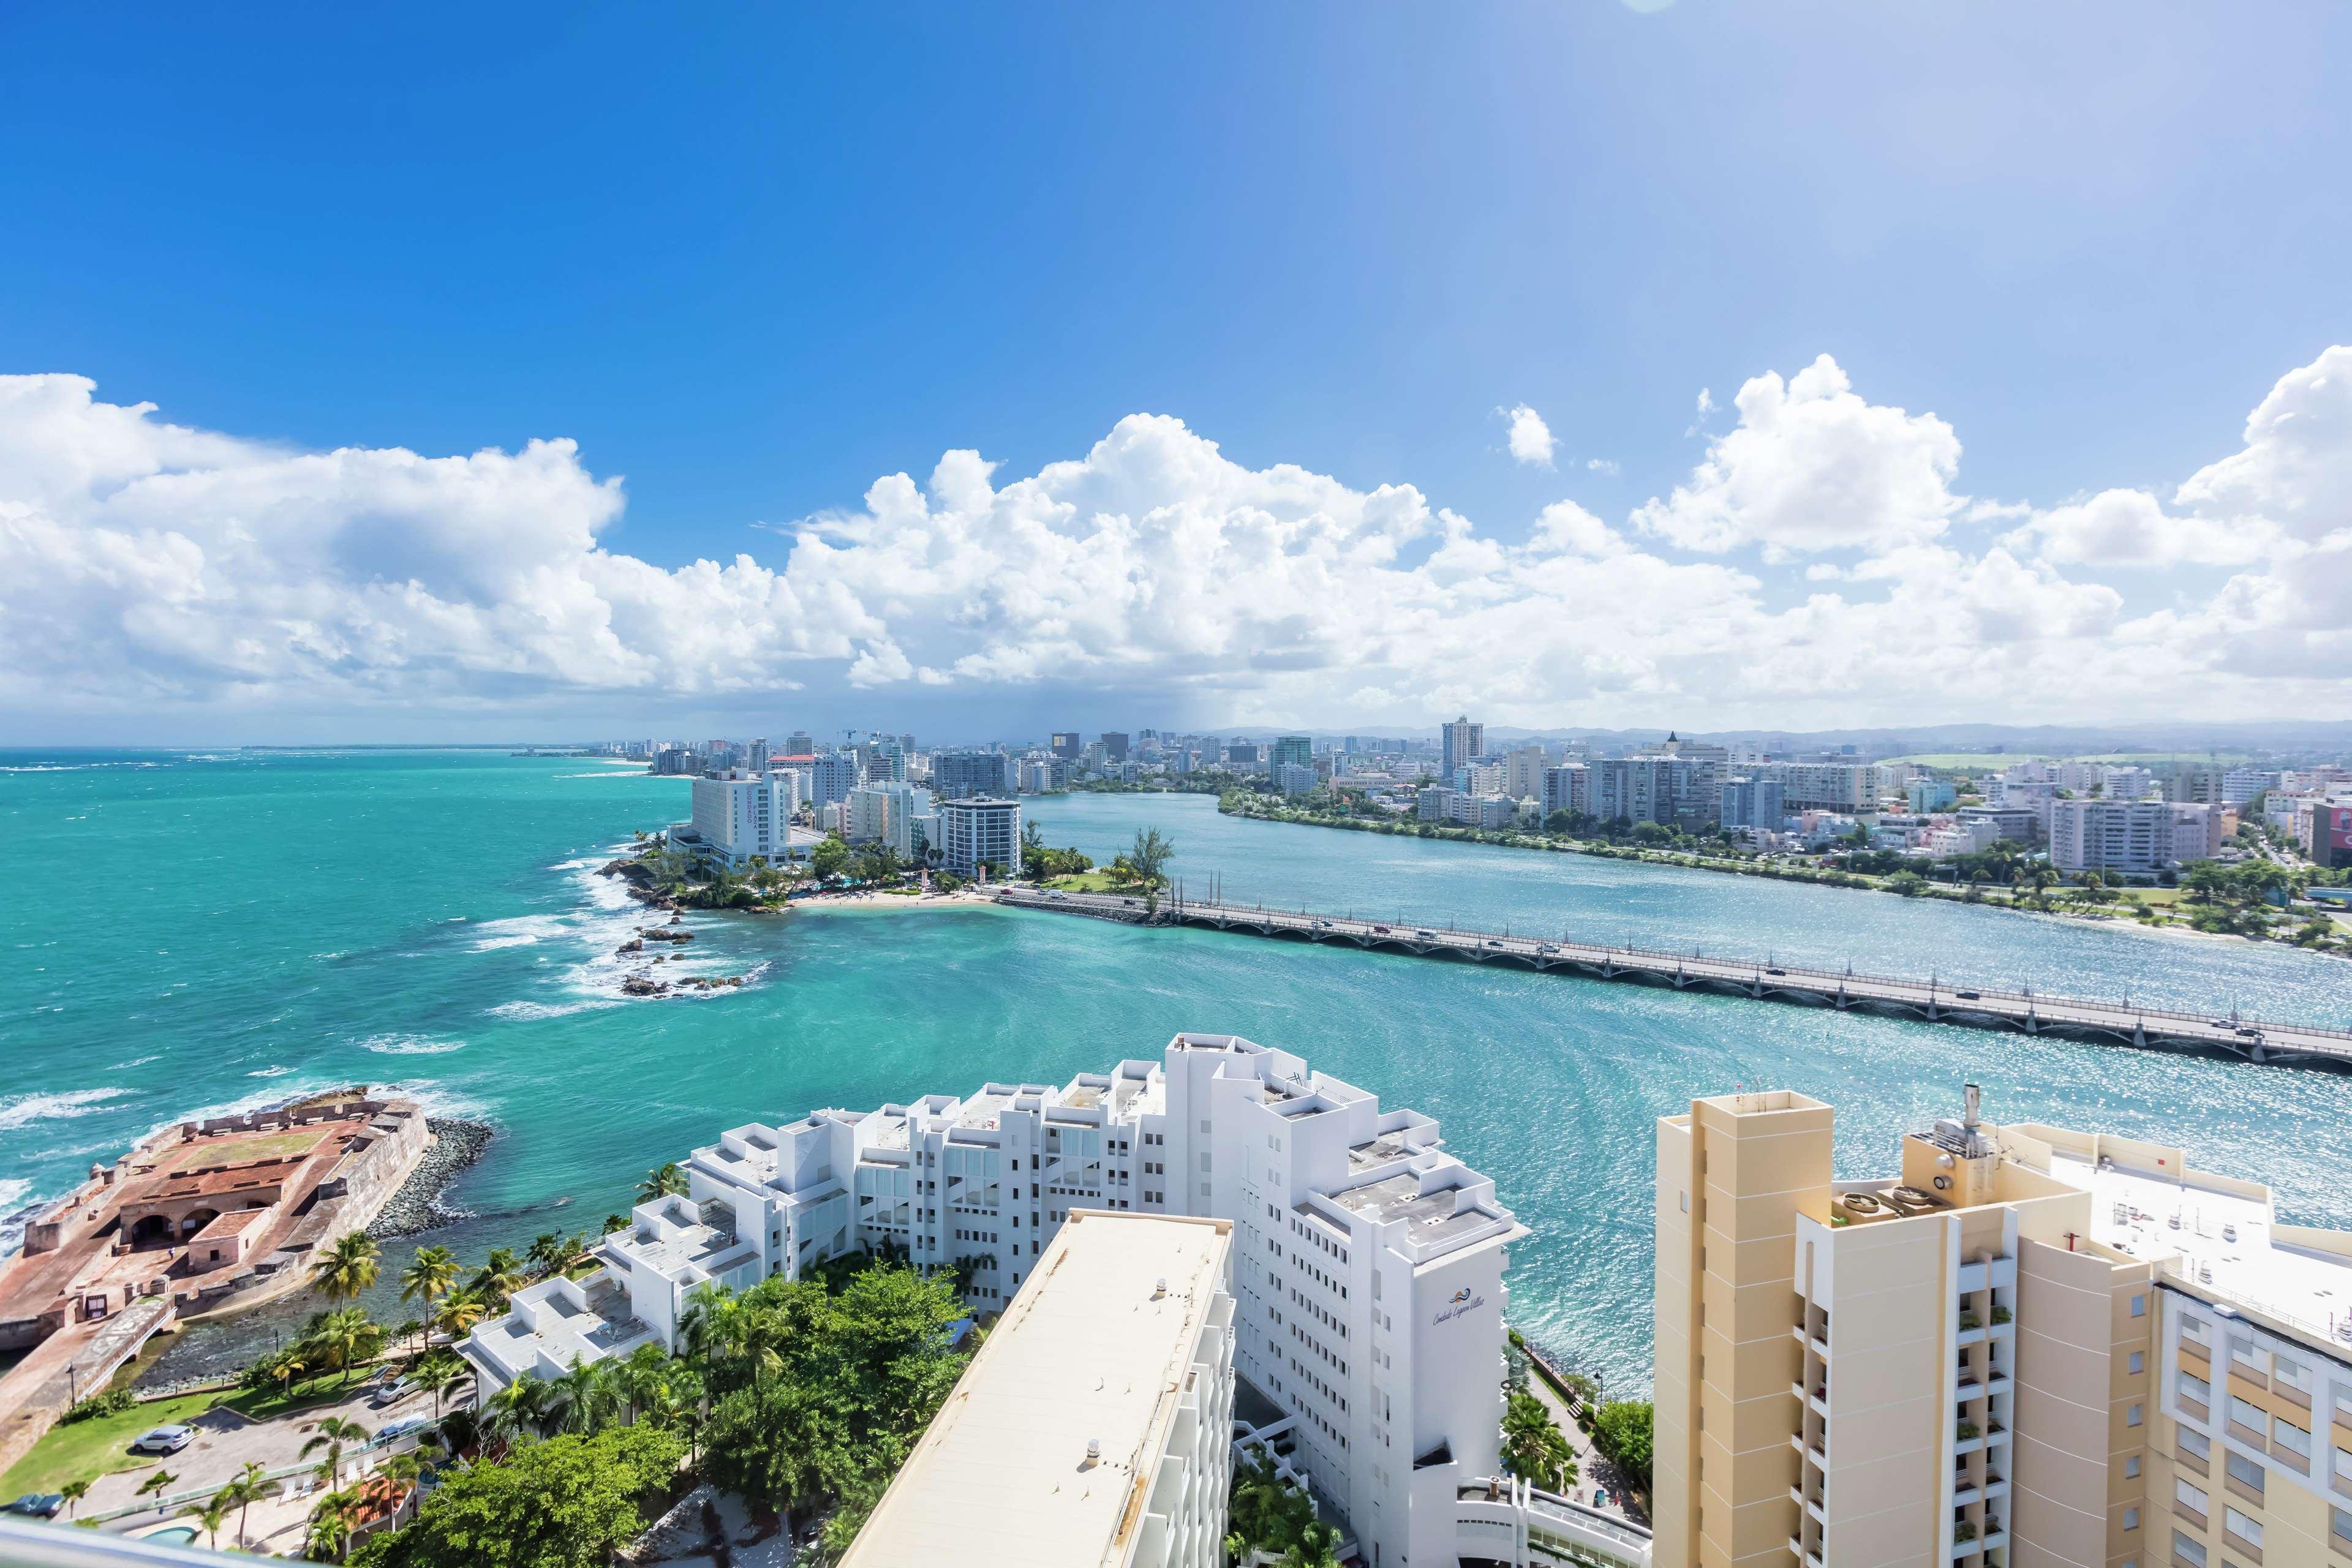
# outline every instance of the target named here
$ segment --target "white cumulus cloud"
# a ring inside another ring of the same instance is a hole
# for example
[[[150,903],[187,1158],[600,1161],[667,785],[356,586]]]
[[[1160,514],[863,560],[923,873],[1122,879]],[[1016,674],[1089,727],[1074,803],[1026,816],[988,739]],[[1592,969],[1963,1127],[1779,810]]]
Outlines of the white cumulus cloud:
[[[1941,419],[1865,400],[1832,359],[1742,385],[1736,421],[1673,491],[1612,521],[1567,498],[1488,530],[1401,482],[1365,489],[1292,465],[1244,468],[1176,417],[1134,414],[1080,453],[1021,476],[967,450],[873,481],[858,505],[784,526],[728,559],[658,563],[612,546],[625,492],[564,439],[439,458],[389,447],[308,452],[177,426],[69,375],[0,377],[0,710],[33,735],[48,715],[120,714],[128,731],[156,715],[390,710],[528,715],[611,701],[747,703],[800,685],[886,705],[897,695],[950,694],[981,732],[1032,689],[1115,692],[1171,720],[1222,723],[1412,721],[1472,707],[1501,724],[1836,724],[2323,711],[2352,676],[2347,350],[2335,350],[2284,377],[2249,420],[2242,445],[2196,470],[2170,495],[2117,487],[2046,509],[1969,501],[1958,491],[1960,443]]]
[[[1548,425],[1535,409],[1523,403],[1508,409],[1498,409],[1497,414],[1508,422],[1507,444],[1511,456],[1522,465],[1551,468],[1557,443]]]

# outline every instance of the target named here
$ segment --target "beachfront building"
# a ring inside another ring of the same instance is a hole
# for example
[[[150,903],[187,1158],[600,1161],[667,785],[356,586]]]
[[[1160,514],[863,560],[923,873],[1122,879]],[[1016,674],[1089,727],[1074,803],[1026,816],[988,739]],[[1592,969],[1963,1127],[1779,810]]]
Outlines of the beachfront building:
[[[1037,1277],[992,1330],[843,1558],[844,1568],[949,1563],[985,1568],[1223,1568],[1230,1483],[1235,1298],[1233,1292],[1233,1225],[1223,1220],[1080,1209],[1064,1225],[1038,1261]]]
[[[696,777],[692,782],[692,817],[683,831],[673,835],[679,847],[725,860],[730,867],[742,868],[756,855],[781,865],[793,854],[791,822],[800,805],[800,775],[788,770],[757,774],[739,770],[718,776]]]
[[[2095,870],[2105,873],[2148,874],[2217,853],[2222,844],[2223,808],[2208,805],[2170,803],[2160,800],[2068,799],[2052,802],[2049,833],[2050,860],[2056,868],[2070,873]]]
[[[1707,1098],[1657,1128],[1654,1558],[1660,1563],[1838,1563],[2315,1564],[2352,1560],[2352,1236],[2278,1223],[2267,1187],[2193,1169],[2181,1148],[2115,1135],[1979,1121],[1972,1085],[1958,1116],[1899,1137],[1899,1174],[1859,1183],[1832,1180],[1832,1109],[1800,1094],[1778,1089]]]
[[[783,1123],[735,1126],[684,1161],[689,1194],[638,1207],[629,1227],[598,1243],[602,1274],[631,1306],[575,1307],[558,1280],[526,1288],[505,1320],[478,1329],[464,1348],[492,1392],[547,1342],[540,1305],[558,1295],[576,1332],[559,1350],[596,1361],[594,1317],[618,1342],[634,1342],[634,1320],[673,1346],[684,1302],[703,1281],[737,1286],[851,1254],[886,1252],[924,1266],[961,1265],[974,1307],[1002,1310],[1024,1299],[1072,1215],[1094,1212],[1211,1218],[1233,1227],[1234,1368],[1278,1414],[1255,1427],[1253,1440],[1275,1445],[1360,1544],[1363,1563],[1393,1568],[1454,1562],[1465,1495],[1479,1498],[1480,1528],[1527,1530],[1528,1507],[1496,1501],[1507,1246],[1526,1234],[1487,1180],[1443,1148],[1436,1121],[1308,1067],[1299,1057],[1234,1036],[1183,1034],[1155,1059],[1132,1059],[1061,1085],[990,1083],[968,1098],[940,1094],[870,1110],[821,1110]],[[1551,1499],[1534,1505],[1553,1528],[1592,1532],[1609,1528]]]
[[[998,879],[1017,878],[1021,868],[1021,807],[1017,799],[978,796],[943,801],[937,811],[945,869],[966,879],[978,877],[984,866]]]

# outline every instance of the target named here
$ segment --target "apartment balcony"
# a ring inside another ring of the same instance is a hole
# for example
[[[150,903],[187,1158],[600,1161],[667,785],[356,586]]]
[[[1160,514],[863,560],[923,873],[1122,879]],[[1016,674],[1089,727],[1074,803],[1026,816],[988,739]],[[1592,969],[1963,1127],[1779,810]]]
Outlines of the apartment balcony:
[[[1799,1342],[1811,1350],[1825,1360],[1829,1354],[1829,1348],[1825,1335],[1811,1335],[1802,1324],[1791,1326],[1790,1333]]]
[[[2014,1383],[2009,1374],[1996,1371],[1987,1378],[1974,1372],[1964,1373],[1956,1387],[1956,1402],[1964,1404],[1975,1400],[2011,1392]]]
[[[1979,1552],[1989,1553],[2007,1545],[2008,1538],[2004,1523],[2000,1520],[1988,1519],[1980,1531],[1964,1524],[1956,1527],[1951,1554],[1955,1560],[1975,1555]],[[1970,1531],[1964,1539],[1963,1531]]]
[[[1792,1485],[1787,1489],[1790,1500],[1797,1504],[1818,1523],[1826,1524],[1822,1496],[1818,1487],[1811,1491],[1798,1485]]]
[[[1799,1538],[1791,1537],[1788,1539],[1789,1548],[1801,1563],[1808,1565],[1811,1568],[1823,1568],[1824,1559],[1818,1547],[1808,1548]]]
[[[1826,1402],[1826,1384],[1817,1384],[1809,1390],[1802,1383],[1792,1383],[1790,1386],[1792,1394],[1826,1420],[1829,1415]]]
[[[1989,1475],[1981,1485],[1968,1480],[1962,1477],[1956,1477],[1953,1500],[1956,1507],[1966,1507],[1980,1501],[1988,1501],[2008,1495],[2010,1485],[2004,1477]]]
[[[1801,1457],[1810,1458],[1814,1464],[1825,1468],[1827,1460],[1824,1447],[1818,1442],[1809,1444],[1801,1434],[1793,1434],[1789,1439],[1790,1446],[1798,1451]]]

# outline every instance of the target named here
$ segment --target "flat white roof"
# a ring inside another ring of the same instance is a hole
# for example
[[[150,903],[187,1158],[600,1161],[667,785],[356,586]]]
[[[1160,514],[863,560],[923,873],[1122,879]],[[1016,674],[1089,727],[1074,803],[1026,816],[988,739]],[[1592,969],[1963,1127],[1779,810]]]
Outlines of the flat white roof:
[[[1122,1563],[1134,1543],[1154,1462],[1181,1398],[1195,1346],[1217,1294],[1229,1280],[1230,1223],[1181,1216],[1081,1210],[1073,1213],[963,1374],[844,1559],[844,1568],[952,1562],[963,1568],[1055,1568]],[[1090,1438],[1101,1446],[1097,1462],[1086,1458]]]
[[[2343,1352],[2352,1349],[2352,1260],[2279,1241],[2274,1237],[2273,1207],[2268,1201],[2201,1184],[2192,1170],[2186,1179],[2110,1163],[2095,1167],[2079,1157],[2059,1152],[2051,1160],[2052,1175],[2091,1193],[2094,1239],[2143,1259],[2176,1258],[2199,1286],[2314,1332]]]

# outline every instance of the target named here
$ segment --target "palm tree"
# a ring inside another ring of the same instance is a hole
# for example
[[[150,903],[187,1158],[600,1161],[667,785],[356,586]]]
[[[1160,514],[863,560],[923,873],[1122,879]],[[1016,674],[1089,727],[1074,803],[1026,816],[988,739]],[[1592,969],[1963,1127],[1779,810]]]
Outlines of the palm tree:
[[[351,1300],[377,1282],[380,1266],[380,1247],[364,1232],[353,1231],[338,1239],[312,1262],[311,1287],[331,1300]]]
[[[340,1486],[341,1464],[347,1444],[364,1443],[371,1435],[356,1422],[331,1415],[320,1419],[314,1429],[314,1435],[299,1450],[299,1457],[306,1459],[322,1448],[327,1456],[319,1468],[319,1472],[331,1489]]]
[[[435,1400],[435,1413],[436,1420],[441,1416],[444,1397],[472,1374],[470,1367],[459,1357],[442,1350],[426,1354],[411,1375],[419,1387],[431,1393]]]
[[[549,1411],[548,1385],[534,1376],[524,1374],[492,1396],[488,1405],[488,1427],[510,1444],[539,1434]]]
[[[469,1286],[454,1289],[439,1303],[434,1318],[435,1326],[440,1330],[453,1342],[463,1338],[488,1314],[488,1304],[483,1291]]]
[[[446,1247],[428,1246],[419,1249],[401,1277],[403,1300],[418,1300],[429,1308],[455,1287],[459,1270],[457,1260]]]
[[[1515,1393],[1509,1397],[1502,1421],[1504,1463],[1513,1473],[1531,1481],[1540,1489],[1559,1493],[1576,1481],[1577,1468],[1574,1452],[1540,1400],[1529,1394]]]
[[[585,1363],[575,1354],[567,1371],[549,1384],[551,1425],[558,1430],[591,1436],[610,1422],[620,1398],[608,1368],[601,1363]]]
[[[559,1266],[559,1256],[562,1242],[559,1233],[541,1233],[532,1242],[525,1256],[526,1261],[535,1272],[542,1277],[554,1271]]]
[[[143,1497],[151,1493],[161,1493],[180,1479],[159,1467],[138,1488],[135,1495]]]
[[[625,1420],[634,1425],[641,1414],[659,1409],[669,1395],[671,1359],[656,1343],[641,1344],[613,1369],[614,1386],[625,1405]]]
[[[307,1324],[299,1346],[306,1359],[326,1369],[348,1372],[381,1352],[383,1331],[361,1308],[348,1307],[314,1315]]]
[[[677,1162],[670,1162],[652,1169],[638,1189],[636,1200],[639,1204],[655,1202],[665,1196],[683,1196],[688,1194],[688,1180]]]
[[[393,1518],[395,1522],[415,1496],[415,1484],[424,1472],[424,1461],[417,1453],[411,1451],[391,1457],[379,1468],[378,1473],[393,1484],[400,1498],[394,1508]]]
[[[352,1492],[331,1491],[320,1500],[311,1513],[307,1552],[312,1559],[343,1561],[362,1504],[359,1497]]]
[[[213,1550],[218,1552],[218,1531],[236,1505],[231,1489],[224,1488],[203,1505],[191,1507],[184,1510],[184,1517],[194,1517],[209,1538]]]
[[[223,1496],[233,1495],[238,1510],[237,1538],[241,1547],[248,1543],[247,1521],[250,1502],[275,1494],[278,1489],[277,1483],[267,1479],[264,1467],[257,1462],[247,1461],[239,1475],[232,1479],[223,1489]]]
[[[507,1299],[529,1282],[522,1270],[521,1261],[511,1249],[493,1248],[487,1257],[484,1267],[470,1282],[472,1288],[481,1292],[488,1301],[502,1309]]]
[[[428,1331],[428,1325],[423,1321],[412,1318],[402,1321],[391,1333],[395,1342],[404,1343],[412,1340],[419,1342],[417,1348],[421,1350],[423,1346],[422,1342]]]
[[[90,1480],[84,1479],[66,1482],[60,1485],[58,1491],[65,1504],[68,1519],[72,1518],[79,1501],[88,1494],[90,1485]]]

